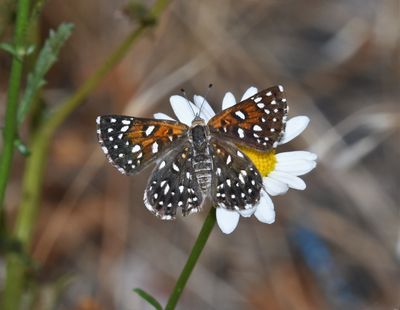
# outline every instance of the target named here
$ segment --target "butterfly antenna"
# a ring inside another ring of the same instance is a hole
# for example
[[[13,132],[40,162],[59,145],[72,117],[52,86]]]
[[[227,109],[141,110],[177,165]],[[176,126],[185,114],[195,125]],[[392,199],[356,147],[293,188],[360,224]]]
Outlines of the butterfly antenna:
[[[181,87],[181,91],[185,99],[186,99],[189,106],[192,112],[194,117],[196,117],[196,114],[190,102],[184,89],[182,88]]]
[[[202,105],[201,103],[198,114],[199,117],[200,114],[203,106],[206,101],[206,99],[210,91],[213,86],[213,84],[209,84],[208,87],[207,91],[203,99]]]

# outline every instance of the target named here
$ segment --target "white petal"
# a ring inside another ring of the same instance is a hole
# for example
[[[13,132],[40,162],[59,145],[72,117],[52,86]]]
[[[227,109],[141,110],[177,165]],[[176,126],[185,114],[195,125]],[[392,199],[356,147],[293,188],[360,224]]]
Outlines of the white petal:
[[[222,110],[224,110],[235,105],[237,103],[236,100],[234,96],[231,92],[227,92],[224,97],[222,103]]]
[[[164,120],[170,120],[175,121],[175,119],[174,119],[168,115],[163,113],[155,113],[154,116],[155,119]]]
[[[259,221],[264,223],[271,224],[275,221],[275,213],[273,203],[269,196],[266,193],[262,192],[258,206],[256,211],[254,214]]]
[[[216,217],[218,225],[223,233],[228,234],[232,233],[235,229],[237,226],[239,221],[240,215],[238,212],[225,209],[226,208],[218,207],[216,211]]]
[[[281,182],[269,177],[265,177],[263,180],[263,183],[266,190],[271,196],[281,195],[286,193],[288,190],[288,185],[282,182]]]
[[[285,162],[278,162],[275,166],[275,171],[280,171],[288,173],[297,176],[303,175],[309,172],[313,169],[314,169],[316,165],[316,161],[300,160],[291,160],[293,161]]]
[[[200,115],[206,122],[214,116],[215,114],[214,110],[212,108],[206,100],[201,96],[195,95],[194,98],[194,102],[196,106],[200,109],[201,105],[202,106],[201,115]]]
[[[284,172],[274,171],[273,171],[267,176],[277,180],[283,182],[289,186],[291,188],[299,190],[303,190],[307,187],[304,181],[298,177]]]
[[[288,142],[290,141],[299,135],[304,131],[308,124],[310,120],[307,116],[298,116],[292,118],[288,120],[286,124],[286,128],[284,134],[279,143],[279,144],[283,144]]]
[[[300,159],[303,160],[307,160],[314,161],[317,159],[317,155],[313,153],[306,151],[293,151],[289,152],[285,152],[279,153],[275,155],[278,162],[283,162]]]
[[[255,210],[256,212],[257,207],[254,207],[249,209],[244,209],[237,212],[239,212],[241,216],[245,217],[249,217],[254,214]]]
[[[256,87],[251,87],[246,90],[246,91],[243,95],[241,99],[241,101],[242,101],[256,94],[258,91]]]
[[[173,110],[179,121],[189,126],[191,125],[193,118],[194,120],[194,115],[192,110],[190,107],[191,105],[195,113],[198,113],[198,108],[192,103],[182,96],[175,95],[170,97],[170,100],[171,106]]]

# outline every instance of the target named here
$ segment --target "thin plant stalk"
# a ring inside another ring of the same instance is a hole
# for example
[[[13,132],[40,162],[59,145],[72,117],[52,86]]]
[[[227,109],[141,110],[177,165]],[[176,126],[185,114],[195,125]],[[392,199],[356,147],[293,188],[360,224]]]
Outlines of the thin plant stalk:
[[[170,296],[166,306],[164,310],[173,310],[178,302],[180,297],[193,270],[211,233],[216,221],[216,208],[212,207],[205,220],[195,243],[183,269]]]
[[[21,81],[23,69],[23,63],[27,25],[29,17],[30,0],[18,0],[17,12],[15,34],[13,43],[14,51],[11,68],[8,90],[8,94],[3,133],[3,149],[0,156],[0,225],[4,225],[4,202],[6,189],[11,169],[14,150],[14,142],[16,137],[18,124],[17,119],[18,104],[19,98]]]

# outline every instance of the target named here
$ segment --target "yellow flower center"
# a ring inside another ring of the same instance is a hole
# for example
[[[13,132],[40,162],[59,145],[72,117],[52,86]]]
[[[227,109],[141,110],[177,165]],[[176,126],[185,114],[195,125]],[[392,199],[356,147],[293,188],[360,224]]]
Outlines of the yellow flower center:
[[[273,150],[266,152],[261,152],[254,149],[241,146],[238,147],[246,154],[256,167],[262,176],[264,177],[266,176],[275,169],[275,167],[277,160],[275,154],[275,150]]]

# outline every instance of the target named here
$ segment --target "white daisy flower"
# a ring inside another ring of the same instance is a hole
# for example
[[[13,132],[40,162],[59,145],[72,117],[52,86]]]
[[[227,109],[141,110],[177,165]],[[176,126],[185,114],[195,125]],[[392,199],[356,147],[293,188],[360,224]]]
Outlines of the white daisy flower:
[[[233,233],[239,222],[240,216],[249,217],[254,214],[257,219],[263,223],[272,224],[275,220],[275,215],[274,206],[270,196],[282,195],[287,192],[289,188],[303,190],[307,187],[305,183],[299,176],[306,174],[315,168],[317,156],[315,154],[305,151],[301,151],[285,152],[276,154],[274,150],[266,153],[262,153],[252,149],[240,147],[252,161],[262,175],[264,188],[261,192],[261,196],[259,202],[253,208],[240,211],[230,210],[221,207],[216,210],[217,223],[223,233],[228,234]],[[191,127],[193,117],[193,112],[198,113],[200,106],[203,105],[200,115],[206,122],[213,117],[215,113],[207,101],[201,96],[195,95],[193,99],[194,104],[182,96],[176,95],[170,97],[171,106],[179,121]],[[302,133],[309,123],[309,118],[305,116],[298,116],[290,119],[286,122],[286,127],[285,132],[279,143],[280,144],[287,143]],[[222,103],[222,110],[226,109],[234,105],[238,102],[232,93],[227,92],[224,97]],[[250,97],[257,93],[257,88],[251,86],[242,96],[241,101]],[[163,113],[157,113],[153,116],[158,119],[163,119],[172,120],[174,119]]]

